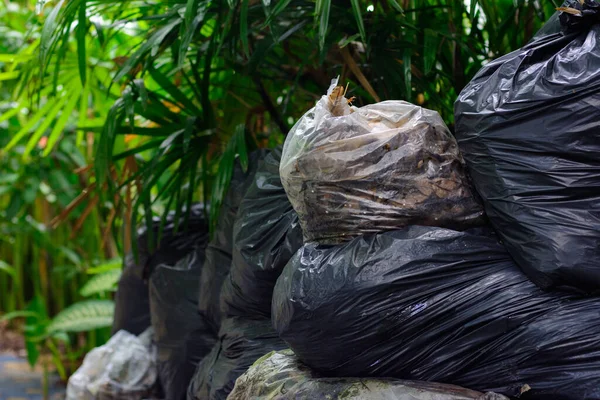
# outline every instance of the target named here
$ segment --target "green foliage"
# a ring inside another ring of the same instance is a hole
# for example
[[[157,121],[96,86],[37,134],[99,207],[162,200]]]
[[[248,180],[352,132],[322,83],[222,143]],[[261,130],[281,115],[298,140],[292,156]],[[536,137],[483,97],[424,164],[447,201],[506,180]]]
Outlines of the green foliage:
[[[44,65],[68,63],[57,50],[77,42],[80,82],[86,82],[90,43],[98,39],[104,48],[123,55],[108,87],[121,86],[121,93],[108,112],[96,145],[95,168],[98,184],[108,183],[111,198],[132,182],[138,182],[132,207],[133,224],[139,222],[145,214],[162,213],[164,207],[180,209],[195,199],[209,198],[218,207],[226,189],[232,165],[240,155],[230,143],[238,140],[237,127],[243,125],[252,148],[264,138],[286,134],[291,122],[297,120],[325,90],[331,78],[341,74],[342,80],[350,83],[350,94],[358,96],[358,104],[387,99],[414,101],[436,110],[452,125],[453,99],[486,60],[503,54],[525,43],[554,10],[552,2],[464,0],[392,0],[377,2],[350,0],[350,7],[343,2],[327,0],[235,1],[181,0],[140,4],[132,1],[103,0],[99,2],[71,0],[51,8],[41,33],[40,61]],[[114,185],[109,178],[112,168],[124,173],[132,157],[138,169],[119,185]],[[126,47],[115,37],[124,21],[145,35],[128,39]],[[93,16],[105,19],[102,37],[87,28]],[[125,134],[135,138],[126,144],[120,138]],[[69,103],[60,109],[71,110]],[[218,209],[211,216],[214,222]]]
[[[24,317],[32,361],[40,347],[51,352],[60,364],[56,343],[73,339],[74,332],[89,330],[89,346],[103,342],[97,328],[108,325],[112,306],[109,299],[120,272],[119,254],[135,249],[135,227],[174,210],[183,223],[193,201],[211,202],[210,216],[213,228],[236,162],[247,168],[248,153],[259,147],[271,147],[282,142],[291,126],[323,95],[333,77],[339,76],[358,106],[381,100],[402,99],[438,111],[452,128],[454,98],[484,63],[524,45],[559,5],[552,1],[508,0],[352,0],[346,2],[339,0],[159,0],[148,3],[130,0],[57,0],[38,3],[25,0],[0,4],[0,202],[0,309],[8,317]]]
[[[95,294],[103,294],[107,292],[116,291],[116,287],[122,272],[119,265],[119,268],[104,272],[96,275],[91,278],[80,290],[80,294],[84,297],[88,297]]]
[[[76,332],[89,331],[100,328],[111,327],[114,313],[114,302],[110,300],[86,300],[74,304],[57,314],[47,327],[48,334],[59,332]]]

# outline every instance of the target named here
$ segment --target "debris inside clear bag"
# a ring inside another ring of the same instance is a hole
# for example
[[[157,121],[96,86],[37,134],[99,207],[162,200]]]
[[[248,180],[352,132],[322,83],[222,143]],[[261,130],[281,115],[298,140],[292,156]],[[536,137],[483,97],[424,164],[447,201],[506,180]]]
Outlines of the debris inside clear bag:
[[[482,209],[474,194],[464,169],[464,163],[456,142],[438,113],[403,101],[386,101],[358,108],[351,105],[344,95],[345,91],[334,79],[328,93],[319,100],[314,108],[308,111],[291,130],[286,140],[280,169],[282,181],[289,198],[300,219],[306,241],[318,241],[324,243],[338,243],[362,234],[396,229],[411,225],[424,225],[464,229],[481,224],[484,218]]]
[[[152,333],[150,328],[138,337],[123,330],[119,331],[104,345],[94,349],[87,354],[81,367],[70,377],[67,388],[66,400],[98,400],[102,399],[137,400],[151,396],[157,377],[155,357],[152,345]]]

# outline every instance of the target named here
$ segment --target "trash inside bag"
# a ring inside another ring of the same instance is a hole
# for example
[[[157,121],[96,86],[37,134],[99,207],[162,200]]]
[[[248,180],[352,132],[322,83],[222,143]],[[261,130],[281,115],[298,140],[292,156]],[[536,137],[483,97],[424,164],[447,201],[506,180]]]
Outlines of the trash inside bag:
[[[221,298],[222,313],[227,316],[242,316],[248,318],[271,318],[271,300],[274,286],[283,269],[289,260],[302,245],[302,234],[297,215],[292,207],[282,186],[279,174],[279,165],[281,158],[281,146],[274,149],[260,162],[252,183],[240,204],[234,228],[233,260],[229,276],[222,287]]]
[[[162,264],[156,267],[150,279],[150,306],[158,353],[157,361],[159,378],[163,391],[165,400],[182,400],[186,398],[187,387],[199,363],[210,351],[216,342],[216,334],[206,319],[200,315],[197,308],[198,290],[198,283],[204,260],[204,248],[208,239],[208,227],[204,227],[205,236],[199,240],[198,246],[195,251],[173,265]]]
[[[68,382],[66,400],[139,400],[152,395],[157,376],[154,352],[152,348],[151,339],[152,332],[149,330],[138,337],[125,331],[119,331],[104,345],[94,349],[85,356],[82,366],[71,376]]]
[[[575,295],[546,293],[531,282],[513,262],[495,236],[481,228],[460,232],[442,228],[413,226],[401,230],[362,236],[342,245],[329,246],[308,243],[294,256],[278,280],[273,297],[273,320],[276,330],[305,364],[329,376],[387,377],[454,384],[483,392],[490,391],[509,396],[517,396],[527,390],[526,399],[600,399],[600,299],[576,299]]]
[[[243,376],[237,379],[234,389],[229,396],[227,400],[245,400],[249,399],[260,400],[309,399],[388,400],[508,400],[506,397],[492,393],[485,394],[454,386],[426,382],[406,381],[389,379],[341,378],[324,378],[301,363],[289,349],[278,352],[273,352],[256,361]]]
[[[244,172],[240,163],[236,162],[230,184],[222,205],[214,234],[206,249],[204,266],[200,279],[198,306],[200,313],[208,319],[215,331],[219,331],[221,316],[219,303],[221,288],[231,266],[233,239],[233,228],[239,205],[248,187],[251,183],[259,161],[265,154],[265,150],[258,150],[248,154],[248,170]]]
[[[262,321],[245,320],[241,318],[234,317],[223,320],[219,337],[219,341],[208,356],[200,363],[188,388],[188,400],[225,400],[233,388],[236,380],[242,374],[258,359],[272,351],[285,349],[287,345],[280,339],[273,329],[270,320]]]
[[[528,45],[486,65],[462,91],[455,105],[456,135],[476,188],[484,201],[487,214],[512,257],[536,284],[545,289],[554,288],[590,293],[600,293],[600,138],[598,105],[600,101],[600,2],[591,0],[582,1],[570,0],[564,5],[580,12],[580,16],[565,12],[552,19]]]
[[[299,217],[305,241],[318,241],[322,243],[338,243],[362,234],[396,229],[413,224],[440,226],[462,229],[480,224],[483,218],[482,208],[476,201],[464,170],[464,163],[454,139],[438,113],[401,101],[387,101],[359,108],[349,106],[335,79],[326,96],[322,97],[315,106],[300,119],[288,134],[284,147],[280,169],[282,182],[290,200]]]
[[[160,244],[152,251],[148,243],[148,231],[145,225],[139,229],[137,242],[138,246],[138,263],[135,258],[131,253],[124,258],[124,268],[115,297],[115,312],[112,330],[113,334],[121,330],[125,330],[135,335],[140,334],[150,326],[150,311],[147,279],[156,266],[162,263],[172,264],[193,250],[198,240],[206,235],[206,212],[204,204],[196,203],[191,206],[187,229],[182,228],[184,223],[180,223],[180,230],[175,234],[174,212],[169,214],[163,229]],[[159,218],[153,220],[153,241],[157,238],[161,222]]]

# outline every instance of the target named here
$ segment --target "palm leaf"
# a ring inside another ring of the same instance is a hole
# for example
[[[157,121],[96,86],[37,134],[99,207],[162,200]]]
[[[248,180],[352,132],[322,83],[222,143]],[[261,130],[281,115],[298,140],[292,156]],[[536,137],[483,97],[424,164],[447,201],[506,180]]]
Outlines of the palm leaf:
[[[79,332],[88,331],[101,328],[111,327],[114,313],[114,302],[110,300],[88,300],[76,303],[70,306],[55,316],[50,323],[47,329],[48,333],[59,332]]]
[[[122,274],[122,270],[120,269],[113,269],[93,276],[80,290],[80,295],[84,297],[89,297],[92,295],[116,290],[116,286]]]

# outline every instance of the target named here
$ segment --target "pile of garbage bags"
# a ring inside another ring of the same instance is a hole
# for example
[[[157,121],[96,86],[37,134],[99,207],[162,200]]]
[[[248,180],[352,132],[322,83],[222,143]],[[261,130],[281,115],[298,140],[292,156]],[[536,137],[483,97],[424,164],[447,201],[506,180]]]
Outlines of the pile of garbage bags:
[[[149,243],[149,233],[145,225],[138,230],[137,239],[137,261],[133,253],[127,254],[124,258],[123,272],[119,281],[115,301],[116,305],[112,331],[113,335],[120,330],[125,330],[135,335],[139,335],[150,326],[150,308],[148,286],[148,279],[154,269],[161,264],[172,265],[185,255],[193,250],[199,241],[205,241],[207,233],[205,215],[207,211],[202,203],[192,204],[188,220],[188,229],[175,230],[174,212],[169,213],[162,229],[160,230],[161,222],[160,218],[154,218],[152,226],[152,243]]]
[[[237,205],[238,210],[234,220],[229,241],[231,245],[230,267],[222,282],[218,296],[212,297],[212,304],[219,304],[220,327],[217,344],[211,353],[200,364],[188,389],[188,400],[225,400],[233,388],[235,381],[258,358],[272,351],[288,347],[279,337],[271,325],[271,299],[276,282],[287,262],[302,245],[302,233],[297,216],[286,195],[279,177],[279,167],[281,156],[281,146],[268,152],[263,153],[255,172],[251,177],[246,192]]]
[[[599,27],[600,3],[567,1],[570,10],[554,20],[527,46],[487,65],[463,91],[456,104],[457,137],[474,185],[492,224],[488,226],[477,212],[479,201],[469,185],[454,139],[447,134],[431,156],[432,141],[400,139],[392,144],[388,138],[401,137],[405,125],[418,139],[426,132],[446,132],[434,114],[401,102],[385,102],[362,108],[349,107],[334,82],[327,95],[292,128],[285,144],[280,173],[287,193],[300,218],[306,243],[290,261],[276,284],[272,305],[273,326],[303,363],[327,377],[381,377],[442,382],[529,399],[600,399],[600,298],[581,296],[596,293],[600,282],[600,214],[598,160],[600,87],[593,79],[600,72]],[[445,218],[440,218],[431,204],[440,204]],[[420,194],[424,200],[415,203],[413,193]],[[362,179],[379,184],[364,187]],[[379,165],[394,166],[391,172]],[[401,169],[400,179],[393,174]]]
[[[393,379],[339,378],[325,378],[301,363],[289,349],[278,352],[273,352],[257,360],[237,381],[234,389],[228,399],[233,400],[245,400],[249,399],[262,400],[309,399],[390,400],[508,400],[506,397],[492,393],[482,393],[454,386],[434,383],[405,381]]]
[[[598,160],[600,114],[595,112],[600,100],[600,2],[571,0],[525,47],[486,65],[464,89],[456,102],[456,136],[452,135],[437,113],[402,101],[387,101],[359,108],[350,106],[336,79],[325,96],[294,125],[282,147],[252,152],[246,169],[237,163],[211,239],[204,204],[192,209],[188,231],[177,231],[171,218],[156,249],[147,245],[144,231],[139,236],[140,258],[128,257],[119,287],[113,340],[92,352],[69,383],[68,399],[139,398],[158,395],[167,400],[282,399],[292,398],[447,399],[504,399],[508,396],[526,399],[600,399],[600,302],[600,214],[600,164]],[[152,326],[153,345],[135,336]]]

